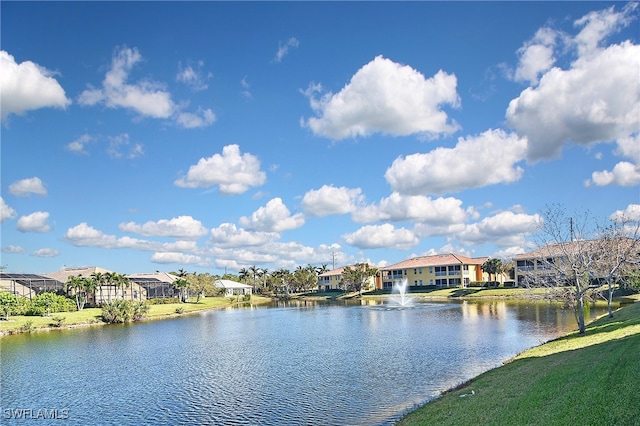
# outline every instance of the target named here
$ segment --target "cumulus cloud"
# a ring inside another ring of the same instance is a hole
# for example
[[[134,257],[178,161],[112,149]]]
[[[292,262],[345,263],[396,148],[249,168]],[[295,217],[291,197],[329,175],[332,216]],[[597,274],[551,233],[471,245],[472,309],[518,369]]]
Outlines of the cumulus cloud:
[[[499,246],[505,247],[525,244],[525,237],[535,232],[539,227],[542,218],[537,214],[531,215],[523,213],[516,213],[509,211],[504,211],[493,216],[485,218],[479,222],[469,225],[462,231],[456,234],[456,238],[460,241],[466,244],[477,245],[491,242]]]
[[[32,256],[41,257],[55,257],[59,255],[60,253],[58,250],[50,248],[44,248],[36,250],[32,253]]]
[[[5,220],[10,219],[14,219],[17,215],[16,211],[8,205],[5,202],[1,196],[0,199],[0,223],[3,223]]]
[[[111,67],[107,72],[100,88],[90,87],[80,94],[78,101],[81,105],[88,106],[102,104],[109,108],[123,108],[134,111],[141,116],[159,119],[174,119],[176,123],[186,128],[202,127],[212,124],[215,120],[215,116],[210,109],[202,109],[197,113],[188,113],[181,110],[181,106],[176,104],[172,99],[171,93],[166,89],[164,84],[150,80],[140,80],[134,83],[129,82],[129,76],[135,66],[143,61],[142,54],[135,48],[122,47],[115,50],[111,63]],[[178,78],[190,83],[196,83],[195,70],[179,73]]]
[[[456,90],[457,80],[455,76],[439,70],[432,78],[426,78],[419,72],[409,66],[396,63],[379,55],[356,72],[349,83],[337,94],[326,93],[318,99],[317,95],[322,89],[321,85],[311,85],[305,93],[310,99],[310,105],[317,116],[302,121],[303,125],[311,129],[314,134],[335,140],[381,133],[396,136],[416,134],[432,138],[444,134],[450,134],[458,130],[458,124],[449,121],[447,114],[441,109],[441,105],[459,106],[459,97]]]
[[[516,98],[511,101],[506,112],[507,123],[521,136],[528,139],[527,158],[532,161],[559,157],[564,143],[585,145],[601,142],[615,141],[637,132],[640,127],[640,82],[637,71],[640,67],[640,46],[627,41],[605,47],[600,47],[605,37],[630,22],[635,5],[624,7],[623,12],[614,12],[613,7],[603,11],[593,12],[576,21],[575,25],[583,28],[578,35],[568,40],[569,44],[576,47],[577,57],[566,70],[555,66],[542,75],[537,86],[528,87]]]
[[[355,188],[337,187],[330,185],[323,185],[320,189],[308,191],[303,197],[301,204],[305,212],[309,215],[322,217],[323,216],[338,214],[343,214],[351,212],[364,201],[364,197],[361,193],[361,188]]]
[[[14,195],[19,196],[29,196],[32,194],[44,196],[48,195],[47,194],[47,190],[44,185],[40,178],[36,177],[32,177],[15,182],[9,185],[9,192]]]
[[[276,240],[280,237],[280,234],[275,232],[267,232],[257,231],[253,232],[245,230],[246,229],[236,227],[236,225],[231,223],[224,223],[219,226],[211,230],[211,242],[220,247],[237,247],[258,246],[263,245]]]
[[[352,233],[345,234],[341,237],[349,244],[362,249],[385,248],[408,249],[418,244],[419,240],[412,231],[405,228],[396,228],[390,224],[365,226]]]
[[[50,231],[51,229],[50,225],[48,224],[49,214],[48,212],[37,211],[28,215],[23,216],[18,219],[17,225],[17,229],[22,232],[28,232],[45,233]]]
[[[282,232],[288,230],[299,228],[306,222],[303,214],[299,213],[292,215],[289,210],[283,202],[281,198],[274,198],[264,206],[252,213],[251,217],[241,217],[239,223],[244,227],[249,230],[272,232]]]
[[[620,138],[617,142],[617,148],[614,153],[620,156],[628,158],[633,162],[625,161],[618,162],[611,171],[607,170],[597,171],[593,172],[591,178],[585,182],[585,186],[590,186],[594,185],[599,186],[615,185],[624,186],[635,186],[640,184],[640,134],[636,134],[625,138]]]
[[[133,222],[123,223],[119,224],[119,229],[124,232],[128,232],[137,234],[148,237],[168,237],[190,239],[198,239],[208,234],[208,229],[204,227],[200,221],[196,220],[190,216],[180,216],[169,220],[163,219],[155,222],[149,221],[143,224],[137,224]]]
[[[636,221],[640,221],[640,204],[629,204],[625,210],[618,210],[611,215],[609,219],[616,221],[625,220]]]
[[[30,61],[17,63],[14,57],[2,49],[0,55],[0,108],[2,121],[5,122],[10,114],[22,115],[27,111],[48,107],[52,107],[64,109],[71,104],[71,100],[66,97],[64,89],[53,76],[52,72]]]
[[[521,178],[524,170],[516,164],[523,160],[526,152],[526,140],[502,130],[488,130],[480,135],[460,138],[454,148],[439,147],[428,153],[419,153],[397,158],[386,172],[385,177],[393,190],[401,194],[415,195],[424,194],[439,194],[449,192],[454,192],[501,183],[513,183]]]
[[[274,58],[274,62],[280,63],[284,57],[288,54],[291,48],[297,48],[299,45],[299,41],[294,37],[290,37],[286,43],[279,43],[279,47]]]
[[[527,81],[536,85],[540,74],[549,70],[555,62],[554,51],[556,40],[559,36],[557,32],[548,28],[542,28],[537,31],[534,37],[518,50],[519,62],[514,75],[515,81]]]
[[[403,195],[395,192],[388,197],[382,199],[379,203],[366,206],[355,210],[352,215],[355,222],[362,223],[381,221],[401,221],[424,222],[441,225],[464,222],[467,218],[467,212],[461,207],[462,201],[455,198],[441,198],[434,199],[424,196]]]
[[[190,166],[186,176],[181,177],[174,182],[175,186],[190,188],[218,186],[221,193],[226,194],[240,194],[246,192],[250,187],[263,185],[266,180],[266,173],[260,170],[260,160],[255,156],[248,153],[241,154],[239,145],[226,145],[220,154],[215,154],[208,158],[201,158],[196,165]]]

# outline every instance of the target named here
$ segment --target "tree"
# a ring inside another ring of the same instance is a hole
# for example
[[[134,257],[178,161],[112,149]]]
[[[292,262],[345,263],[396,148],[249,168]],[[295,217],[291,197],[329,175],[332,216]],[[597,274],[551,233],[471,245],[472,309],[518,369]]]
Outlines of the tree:
[[[359,263],[352,266],[345,267],[342,274],[344,284],[347,290],[359,292],[360,297],[362,294],[362,290],[369,285],[370,279],[371,277],[375,277],[379,272],[377,268],[373,267],[366,263]]]
[[[257,277],[260,273],[260,268],[256,267],[258,266],[252,265],[254,266],[249,267],[248,271],[251,276],[252,276],[253,280],[252,282],[253,290],[254,294],[256,291],[256,279]]]
[[[501,259],[495,258],[490,258],[482,264],[482,270],[489,275],[489,281],[493,281],[497,281],[498,274],[502,274],[504,270],[504,267]],[[492,275],[496,279],[492,280]]]
[[[100,303],[104,303],[103,292],[103,287],[106,281],[106,277],[103,273],[99,272],[95,272],[91,274],[91,278],[93,279],[95,283],[97,288],[99,289],[100,299]],[[110,294],[109,296],[109,301],[110,299]]]
[[[75,298],[77,311],[80,311],[84,308],[89,294],[95,291],[96,285],[96,281],[93,277],[89,278],[81,275],[76,276],[70,275],[65,285],[67,293],[73,292]]]
[[[14,307],[18,306],[19,301],[16,295],[8,292],[2,291],[0,294],[0,310],[4,316],[4,320],[9,320],[9,317]]]
[[[568,217],[562,207],[555,205],[548,208],[543,215],[543,219],[540,225],[542,240],[539,248],[536,252],[536,272],[527,273],[525,284],[542,285],[554,290],[567,304],[573,308],[579,330],[579,334],[584,335],[586,331],[584,310],[586,301],[592,296],[597,286],[592,284],[599,255],[596,244],[588,238],[594,234],[593,222],[587,211],[579,221]]]
[[[213,293],[213,290],[215,278],[208,273],[196,274],[195,273],[187,275],[186,279],[188,282],[188,289],[191,294],[196,294],[196,303],[199,303],[200,299],[204,294],[209,293]]]
[[[243,269],[240,269],[238,277],[241,282],[246,284],[250,275],[249,271],[245,268],[241,268]]]
[[[178,290],[179,297],[179,301],[182,303],[186,302],[188,298],[188,291],[189,281],[185,278],[179,278],[173,282],[173,287]]]
[[[612,219],[612,223],[602,229],[599,233],[599,238],[594,243],[597,254],[596,271],[596,276],[604,281],[606,288],[604,297],[607,301],[609,318],[613,317],[612,301],[615,287],[625,280],[625,276],[633,274],[634,268],[637,272],[639,264],[640,252],[640,221],[633,222],[623,215],[622,217]]]

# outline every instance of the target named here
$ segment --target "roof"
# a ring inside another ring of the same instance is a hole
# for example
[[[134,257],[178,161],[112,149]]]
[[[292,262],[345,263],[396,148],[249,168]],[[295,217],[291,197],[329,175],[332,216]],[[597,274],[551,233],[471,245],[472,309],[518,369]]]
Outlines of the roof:
[[[342,275],[342,274],[347,267],[352,268],[358,265],[363,264],[361,263],[356,263],[358,264],[343,266],[345,267],[340,267],[323,273],[318,275],[320,277],[333,276]],[[367,263],[367,265],[371,268],[376,267],[372,265]]]
[[[450,253],[448,254],[443,254],[428,256],[422,256],[409,259],[395,264],[380,268],[380,270],[388,270],[423,267],[463,264],[472,265],[481,265],[490,258],[487,257],[472,258],[460,255]]]
[[[163,272],[155,272],[151,273],[140,273],[128,274],[127,277],[132,281],[140,283],[141,282],[158,282],[169,283],[171,284],[179,278],[178,276],[169,273]]]
[[[109,273],[114,272],[100,267],[99,267],[92,266],[94,267],[73,267],[65,268],[59,271],[43,274],[45,276],[56,280],[62,283],[66,283],[70,276],[77,276],[90,277],[94,273]]]
[[[553,243],[529,252],[520,254],[514,256],[514,260],[562,257],[568,255],[575,255],[590,250],[600,250],[615,251],[619,253],[623,251],[628,251],[640,246],[640,242],[631,238],[624,237],[616,239],[584,240],[577,240],[569,242],[565,242]]]
[[[253,288],[249,285],[229,280],[217,279],[214,283],[215,286],[227,289],[248,289]]]

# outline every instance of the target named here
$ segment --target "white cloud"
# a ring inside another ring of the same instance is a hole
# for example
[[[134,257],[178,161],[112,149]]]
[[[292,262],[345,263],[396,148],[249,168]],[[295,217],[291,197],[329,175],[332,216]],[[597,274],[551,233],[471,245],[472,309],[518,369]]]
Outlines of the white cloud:
[[[19,196],[28,196],[34,194],[43,196],[47,196],[47,190],[44,185],[40,178],[36,177],[32,177],[15,182],[9,185],[9,192],[14,195]]]
[[[170,93],[163,89],[161,84],[147,80],[142,80],[133,85],[127,82],[130,73],[135,65],[142,61],[142,56],[136,48],[124,47],[116,50],[112,59],[111,68],[106,74],[103,82],[102,89],[88,89],[82,92],[78,100],[81,105],[92,105],[103,102],[108,108],[125,108],[133,110],[141,115],[156,118],[169,118],[173,113],[176,107],[171,99]]]
[[[450,224],[464,222],[467,218],[467,212],[461,208],[462,201],[455,198],[441,198],[434,199],[424,196],[418,196],[404,195],[394,192],[388,197],[384,198],[376,205],[374,204],[355,210],[352,215],[355,222],[362,223],[381,221],[401,221],[426,222],[434,224]]]
[[[187,84],[193,91],[202,91],[208,88],[207,80],[212,79],[212,74],[203,71],[204,63],[202,60],[193,65],[188,65],[183,68],[181,63],[179,66],[179,70],[176,77],[177,81]]]
[[[235,224],[229,223],[224,223],[219,226],[211,230],[211,242],[217,246],[226,248],[233,247],[237,247],[258,246],[266,244],[279,238],[279,234],[275,232],[263,232],[259,231],[253,232],[248,231],[242,228],[237,228]]]
[[[16,211],[5,203],[4,199],[0,196],[0,223],[3,223],[5,220],[10,219],[14,219],[17,215]]]
[[[48,232],[52,229],[47,222],[49,217],[49,213],[47,212],[38,211],[27,215],[23,216],[18,219],[17,224],[17,229],[21,232],[29,232],[44,233]]]
[[[577,21],[576,25],[584,27],[580,34],[568,41],[577,47],[578,57],[566,70],[554,67],[543,75],[538,86],[525,89],[519,96],[511,101],[506,113],[507,123],[522,136],[528,139],[527,158],[533,160],[560,157],[563,144],[571,142],[582,145],[612,141],[629,136],[640,129],[640,82],[637,71],[640,67],[640,46],[627,41],[603,48],[599,47],[605,36],[631,21],[630,13],[635,7],[627,6],[622,13],[615,13],[612,8],[598,12],[593,12]]]
[[[253,230],[271,232],[281,232],[301,227],[305,222],[304,214],[299,213],[292,216],[289,210],[283,202],[281,198],[273,198],[264,206],[252,213],[251,217],[241,217],[239,223],[248,230]]]
[[[200,221],[194,219],[190,216],[180,216],[169,220],[163,219],[156,222],[150,221],[143,224],[137,224],[133,222],[123,223],[119,224],[119,229],[124,232],[134,233],[145,236],[160,237],[168,237],[190,239],[198,239],[209,233],[208,229],[204,227]]]
[[[629,162],[623,161],[615,165],[612,171],[605,170],[593,172],[591,179],[585,182],[585,186],[589,186],[593,185],[600,186],[616,185],[623,186],[636,186],[640,184],[640,165],[636,165]]]
[[[138,143],[131,144],[129,134],[123,134],[107,138],[109,139],[109,143],[106,153],[112,158],[120,158],[133,159],[142,156],[144,152],[142,144]]]
[[[252,94],[250,90],[250,85],[246,77],[246,76],[242,78],[241,82],[241,86],[242,88],[241,93],[244,97],[249,99],[252,98]]]
[[[151,262],[163,264],[195,265],[198,266],[207,267],[211,266],[210,262],[202,257],[201,256],[188,254],[175,252],[159,252],[154,254],[150,257]]]
[[[195,128],[204,127],[208,126],[212,124],[216,121],[216,117],[214,113],[211,109],[199,109],[197,113],[185,112],[181,112],[177,114],[176,119],[177,123],[186,128]]]
[[[320,217],[330,215],[339,214],[343,214],[351,212],[365,200],[359,188],[336,187],[331,185],[323,185],[320,189],[308,191],[304,196],[301,203],[303,208],[307,214]]]
[[[466,244],[477,245],[487,243],[493,243],[499,246],[505,247],[524,244],[525,237],[535,232],[539,227],[542,218],[537,214],[531,215],[523,213],[516,213],[509,211],[504,211],[493,216],[485,218],[477,223],[469,225],[463,231],[456,234],[456,238]]]
[[[548,28],[542,28],[537,31],[534,37],[518,50],[519,59],[519,63],[516,69],[514,77],[515,81],[527,81],[537,85],[539,74],[548,71],[555,62],[554,53],[554,49],[558,35],[556,32]]]
[[[618,210],[611,215],[609,219],[616,221],[622,220],[622,219],[634,221],[640,221],[640,204],[629,204],[625,210]]]
[[[58,250],[50,248],[43,248],[37,250],[32,253],[32,256],[41,257],[55,257],[59,255],[60,253]]]
[[[165,85],[151,80],[140,80],[134,83],[129,82],[129,75],[135,66],[144,60],[137,48],[123,47],[115,50],[112,60],[111,67],[107,72],[100,88],[91,87],[81,93],[77,101],[82,105],[87,106],[102,104],[109,108],[123,108],[131,110],[143,117],[149,117],[159,119],[173,119],[179,125],[186,128],[202,127],[212,124],[215,120],[215,114],[209,109],[201,109],[196,113],[192,113],[181,111],[182,107],[173,102],[170,92],[166,90]],[[204,77],[200,76],[192,67],[191,69],[178,74],[178,79],[198,88],[202,87]],[[202,80],[198,81],[199,76]]]
[[[266,174],[260,170],[260,162],[257,157],[249,153],[241,154],[239,146],[234,144],[225,146],[221,154],[215,154],[208,158],[201,158],[196,165],[191,165],[186,175],[178,179],[173,183],[177,186],[190,188],[218,186],[221,193],[228,194],[240,194],[245,192],[252,186],[262,185],[266,180]]]
[[[396,228],[390,224],[379,225],[365,226],[352,233],[343,235],[343,239],[349,244],[362,249],[384,248],[409,249],[420,242],[413,232],[404,228]]]
[[[286,43],[279,43],[279,47],[274,60],[275,62],[280,63],[284,57],[289,53],[289,48],[297,48],[299,45],[299,41],[295,37],[291,37]]]
[[[20,254],[25,252],[25,250],[23,247],[19,246],[12,245],[8,245],[7,247],[2,248],[1,252],[5,253]]]
[[[437,194],[460,191],[465,189],[482,187],[494,184],[515,182],[521,178],[523,169],[515,164],[523,160],[526,150],[526,140],[519,138],[514,134],[508,134],[502,130],[488,130],[478,136],[461,137],[454,148],[439,147],[426,154],[419,153],[397,158],[386,172],[385,177],[393,190],[403,194],[417,195],[422,194]]]
[[[30,61],[25,61],[18,64],[13,56],[2,50],[0,54],[0,108],[2,121],[5,122],[10,114],[16,114],[20,115],[28,111],[46,107],[53,107],[65,109],[72,102],[66,96],[63,88],[52,76],[52,72]]]
[[[316,92],[322,89],[320,85],[313,85],[305,92],[317,117],[312,117],[301,123],[312,130],[314,134],[337,140],[349,137],[368,136],[374,133],[380,133],[398,136],[417,134],[428,137],[436,137],[442,134],[451,134],[458,129],[458,124],[448,122],[448,116],[440,107],[444,105],[459,106],[459,98],[456,90],[457,80],[455,76],[440,71],[427,80],[421,73],[406,65],[399,64],[379,56],[356,72],[349,83],[337,94],[326,93],[319,99],[314,98]]]
[[[89,153],[85,150],[85,146],[95,141],[95,138],[88,134],[84,134],[80,136],[80,137],[66,145],[65,149],[74,153],[87,155]]]

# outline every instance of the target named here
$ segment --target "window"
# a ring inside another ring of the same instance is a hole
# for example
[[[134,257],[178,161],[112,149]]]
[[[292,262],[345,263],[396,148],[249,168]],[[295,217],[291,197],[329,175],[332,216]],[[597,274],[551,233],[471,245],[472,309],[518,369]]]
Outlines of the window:
[[[429,267],[429,273],[432,274],[433,272],[433,267]]]
[[[422,268],[419,268],[419,274],[422,274]]]
[[[436,266],[435,269],[435,275],[438,276],[442,276],[446,275],[446,266]]]
[[[415,267],[413,272],[415,276],[416,273],[417,275],[417,270]]]
[[[461,269],[460,265],[453,265],[448,267],[448,274],[451,275],[459,275],[461,270]]]

